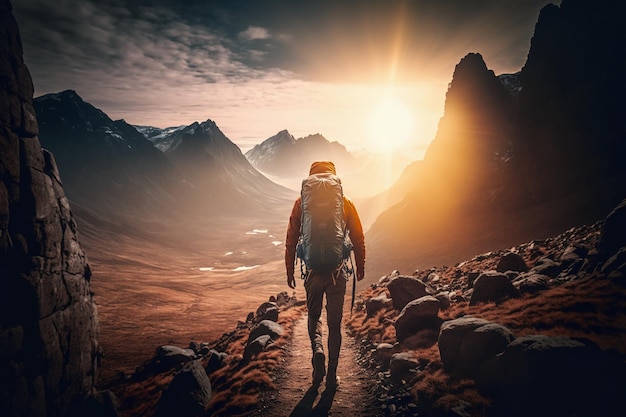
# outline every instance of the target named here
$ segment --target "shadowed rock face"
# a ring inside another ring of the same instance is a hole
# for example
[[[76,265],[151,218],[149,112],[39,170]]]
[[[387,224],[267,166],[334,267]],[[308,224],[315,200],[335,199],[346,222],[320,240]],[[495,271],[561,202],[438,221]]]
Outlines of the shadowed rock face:
[[[59,176],[53,156],[39,145],[37,123],[32,105],[33,87],[29,72],[23,61],[19,31],[8,0],[0,0],[0,124],[0,387],[0,416],[30,415],[43,416],[64,416],[72,402],[81,400],[93,392],[96,379],[98,351],[97,337],[98,331],[96,308],[89,282],[91,273],[84,253],[77,240],[76,227]]]

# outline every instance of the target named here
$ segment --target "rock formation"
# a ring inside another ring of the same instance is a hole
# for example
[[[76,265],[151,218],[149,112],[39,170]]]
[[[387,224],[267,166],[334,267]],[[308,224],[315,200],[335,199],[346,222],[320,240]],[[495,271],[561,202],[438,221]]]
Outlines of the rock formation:
[[[23,61],[19,31],[8,0],[0,0],[0,7],[0,117],[0,387],[0,416],[65,416],[73,403],[79,403],[94,391],[99,353],[97,314],[90,283],[91,272],[85,255],[77,239],[76,227],[53,156],[41,147],[38,138],[38,127],[32,104],[33,86],[29,72]]]

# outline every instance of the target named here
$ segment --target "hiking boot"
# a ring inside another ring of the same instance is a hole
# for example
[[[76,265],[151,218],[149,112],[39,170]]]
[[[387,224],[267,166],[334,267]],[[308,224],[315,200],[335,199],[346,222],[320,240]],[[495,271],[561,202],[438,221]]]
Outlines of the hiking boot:
[[[313,365],[313,385],[320,385],[324,378],[326,374],[325,363],[325,356],[323,351],[317,350],[313,355],[312,363]]]

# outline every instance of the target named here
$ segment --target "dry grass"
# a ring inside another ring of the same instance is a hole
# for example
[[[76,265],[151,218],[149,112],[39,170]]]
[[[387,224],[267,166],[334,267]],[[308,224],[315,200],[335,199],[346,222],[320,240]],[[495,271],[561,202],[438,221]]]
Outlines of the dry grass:
[[[471,306],[465,301],[452,303],[450,308],[439,313],[440,317],[445,320],[471,315],[507,326],[517,337],[535,334],[586,338],[594,342],[603,349],[612,349],[626,356],[626,288],[595,272],[577,280],[534,294],[496,304],[488,303]],[[372,347],[382,342],[394,344],[393,352],[411,351],[422,363],[428,363],[406,385],[421,413],[438,415],[437,409],[450,410],[456,407],[458,413],[462,408],[463,415],[486,416],[490,405],[490,400],[477,391],[473,380],[453,378],[444,371],[436,341],[438,335],[422,334],[408,339],[401,343],[396,343],[393,323],[400,312],[390,305],[368,318],[365,310],[365,301],[387,291],[384,286],[373,286],[362,291],[356,314],[348,321],[347,326],[353,336],[360,340],[366,341],[365,354],[372,351]],[[488,254],[452,267],[442,267],[434,270],[440,277],[442,285],[466,277],[469,272],[495,269],[500,254]],[[519,247],[520,253],[529,265],[549,253],[560,253],[569,239],[550,239]],[[599,235],[593,227],[568,231],[571,241],[582,242],[594,248]],[[370,356],[372,366],[380,366],[376,358]]]
[[[304,307],[293,307],[281,310],[278,322],[284,329],[284,334],[269,346],[267,350],[254,357],[249,362],[243,361],[243,354],[250,329],[243,329],[234,342],[230,343],[226,351],[231,359],[227,364],[209,376],[211,381],[214,393],[207,415],[214,416],[246,416],[258,406],[261,392],[277,389],[273,381],[273,374],[285,357],[285,348],[291,338],[294,324],[302,315],[304,311]]]
[[[228,354],[221,368],[209,374],[213,395],[206,416],[246,416],[258,406],[260,393],[275,390],[274,373],[280,366],[286,355],[285,348],[291,337],[294,324],[303,314],[305,307],[285,307],[280,311],[278,323],[284,328],[284,334],[275,341],[263,352],[246,361],[242,358],[250,330],[250,324],[239,323],[235,330],[212,342],[210,346]],[[152,375],[140,380],[118,381],[110,386],[120,400],[121,404],[120,414],[124,417],[151,417],[156,411],[158,402],[164,389],[168,386],[175,374],[176,370],[171,370],[158,374]],[[205,358],[202,362],[203,366],[207,365],[209,359]]]

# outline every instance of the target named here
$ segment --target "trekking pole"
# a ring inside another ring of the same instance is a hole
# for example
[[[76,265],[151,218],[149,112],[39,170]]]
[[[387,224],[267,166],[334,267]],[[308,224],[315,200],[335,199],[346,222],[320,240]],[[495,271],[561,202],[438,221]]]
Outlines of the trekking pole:
[[[351,303],[350,318],[352,317],[352,313],[355,301],[356,283],[356,276],[357,274],[354,268],[354,264],[352,258],[352,251],[349,258],[350,259],[352,275],[353,275],[353,281],[352,292]]]

